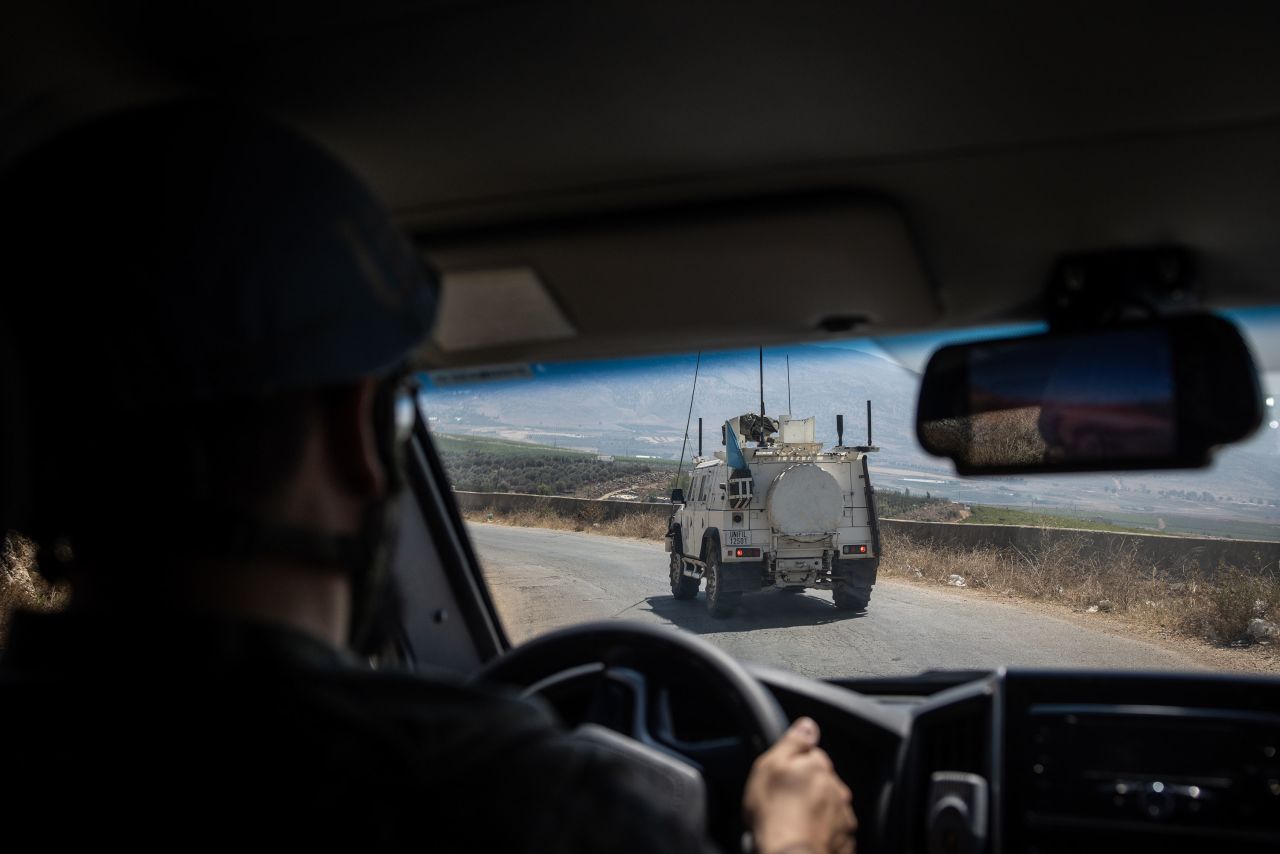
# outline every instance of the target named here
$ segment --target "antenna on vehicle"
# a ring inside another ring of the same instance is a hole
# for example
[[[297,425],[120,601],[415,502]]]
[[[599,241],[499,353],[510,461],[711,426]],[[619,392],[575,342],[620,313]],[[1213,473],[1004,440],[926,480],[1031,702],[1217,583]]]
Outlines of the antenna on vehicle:
[[[871,400],[866,400],[867,416],[867,436],[866,445],[862,446],[855,446],[854,450],[861,452],[870,452],[880,450],[872,444],[872,411]],[[838,420],[838,430],[840,429]]]
[[[687,443],[689,430],[690,425],[698,375],[700,368],[700,351],[698,351],[695,366],[695,371],[684,435],[682,442],[682,448],[675,481],[672,488],[675,489],[680,488],[680,480]]]
[[[790,381],[789,362],[789,353],[786,357],[787,394],[788,416],[792,414]]]
[[[837,443],[837,447],[843,447],[843,441],[844,419],[843,414],[837,414],[836,417]]]
[[[703,418],[699,416],[698,439],[698,456],[700,459],[703,455]]]
[[[763,348],[759,347],[759,374],[760,396],[760,411],[762,422],[765,416],[765,405],[763,391]]]

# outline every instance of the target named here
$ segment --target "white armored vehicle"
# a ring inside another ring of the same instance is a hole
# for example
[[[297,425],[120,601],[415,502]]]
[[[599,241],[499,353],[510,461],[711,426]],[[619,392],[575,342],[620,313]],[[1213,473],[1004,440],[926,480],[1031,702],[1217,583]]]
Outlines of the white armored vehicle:
[[[729,616],[737,606],[743,593],[774,587],[791,593],[811,589],[831,589],[838,609],[863,610],[868,606],[880,558],[880,537],[866,454],[876,448],[843,446],[843,416],[837,416],[837,446],[825,451],[815,439],[815,419],[772,418],[748,413],[728,421],[723,428],[724,450],[707,459],[701,456],[701,434],[687,492],[677,489],[672,496],[674,508],[666,538],[672,592],[677,599],[695,599],[701,582],[706,579],[706,604],[712,616]]]

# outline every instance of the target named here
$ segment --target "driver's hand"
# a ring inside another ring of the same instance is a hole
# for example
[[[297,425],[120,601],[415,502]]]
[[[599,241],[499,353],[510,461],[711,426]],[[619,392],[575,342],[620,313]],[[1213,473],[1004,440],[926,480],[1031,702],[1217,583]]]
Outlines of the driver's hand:
[[[796,720],[780,740],[756,760],[746,785],[744,797],[745,816],[754,836],[756,850],[762,854],[824,854],[831,852],[853,854],[855,847],[853,833],[857,826],[850,789],[837,777],[828,754],[818,747],[819,729],[813,720],[803,717]]]

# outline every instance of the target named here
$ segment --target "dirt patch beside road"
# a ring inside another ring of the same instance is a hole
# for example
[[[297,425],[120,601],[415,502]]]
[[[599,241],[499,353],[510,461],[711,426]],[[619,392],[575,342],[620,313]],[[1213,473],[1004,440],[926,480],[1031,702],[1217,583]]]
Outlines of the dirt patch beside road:
[[[575,497],[597,499],[611,499],[618,498],[620,493],[634,495],[637,500],[645,500],[647,496],[665,496],[669,493],[674,472],[652,471],[648,473],[622,475],[603,482],[583,486],[574,492]]]

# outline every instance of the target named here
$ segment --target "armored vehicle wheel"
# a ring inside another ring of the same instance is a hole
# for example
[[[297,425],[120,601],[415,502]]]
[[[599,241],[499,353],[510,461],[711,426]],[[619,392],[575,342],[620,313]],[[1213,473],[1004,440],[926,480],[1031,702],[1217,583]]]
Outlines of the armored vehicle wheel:
[[[863,611],[868,607],[876,575],[876,566],[856,566],[848,571],[833,585],[833,596],[835,607],[844,610]]]
[[[700,584],[698,579],[683,575],[683,561],[681,555],[673,552],[671,556],[670,571],[670,585],[673,596],[679,600],[690,600],[696,597]]]
[[[871,586],[860,586],[852,582],[841,581],[834,586],[833,595],[835,606],[842,610],[864,611],[868,606],[871,594]]]
[[[706,581],[706,602],[709,613],[714,617],[722,618],[731,615],[739,605],[741,598],[741,592],[730,593],[721,591],[722,574],[721,565],[718,555],[719,549],[717,544],[707,550],[705,575]]]

